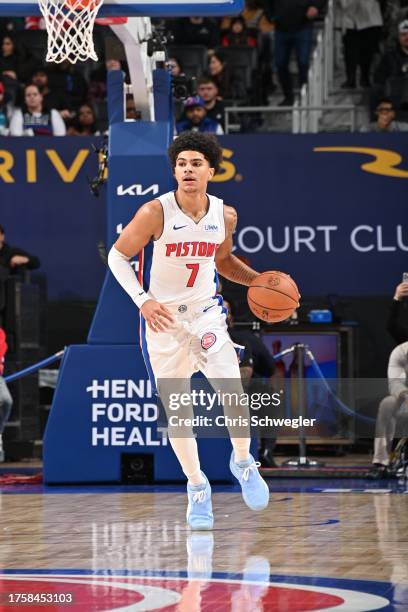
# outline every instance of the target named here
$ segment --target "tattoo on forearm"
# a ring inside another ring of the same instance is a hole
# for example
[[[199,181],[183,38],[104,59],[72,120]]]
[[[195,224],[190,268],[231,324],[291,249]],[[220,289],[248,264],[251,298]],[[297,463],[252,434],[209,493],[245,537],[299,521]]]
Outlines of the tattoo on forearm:
[[[258,272],[257,272],[248,266],[232,254],[227,261],[223,265],[221,270],[219,270],[220,274],[225,278],[232,281],[242,285],[249,286],[253,279],[258,276]]]

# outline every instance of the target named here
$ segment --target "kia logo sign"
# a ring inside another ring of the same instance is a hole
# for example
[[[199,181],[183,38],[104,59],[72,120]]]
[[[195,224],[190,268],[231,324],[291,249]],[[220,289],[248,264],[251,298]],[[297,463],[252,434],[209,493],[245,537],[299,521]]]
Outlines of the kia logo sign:
[[[126,187],[123,185],[119,185],[117,188],[117,196],[144,196],[150,193],[153,195],[157,195],[159,192],[159,184],[154,184],[146,187],[140,184],[134,184]]]

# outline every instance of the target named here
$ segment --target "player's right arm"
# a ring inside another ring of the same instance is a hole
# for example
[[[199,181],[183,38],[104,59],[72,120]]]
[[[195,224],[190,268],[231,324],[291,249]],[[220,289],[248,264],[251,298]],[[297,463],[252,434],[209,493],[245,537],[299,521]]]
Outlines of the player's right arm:
[[[162,232],[163,226],[163,213],[161,204],[157,199],[147,203],[140,208],[130,222],[124,229],[109,253],[108,264],[115,278],[139,308],[149,327],[155,332],[168,330],[174,322],[170,312],[166,307],[150,297],[139,283],[130,263],[130,259],[138,254],[148,243],[152,239],[158,238]]]

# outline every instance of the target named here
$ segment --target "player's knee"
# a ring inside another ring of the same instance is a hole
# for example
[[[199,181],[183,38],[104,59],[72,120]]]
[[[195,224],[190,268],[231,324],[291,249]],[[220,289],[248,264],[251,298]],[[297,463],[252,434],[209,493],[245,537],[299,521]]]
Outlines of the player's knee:
[[[379,416],[381,415],[387,417],[389,417],[393,415],[393,414],[397,409],[398,408],[397,401],[393,396],[388,396],[384,398],[383,399],[379,405]]]

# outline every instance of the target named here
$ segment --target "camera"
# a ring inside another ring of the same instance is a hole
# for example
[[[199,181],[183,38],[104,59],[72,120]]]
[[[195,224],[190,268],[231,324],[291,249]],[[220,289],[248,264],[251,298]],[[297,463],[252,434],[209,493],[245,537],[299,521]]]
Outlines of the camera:
[[[196,91],[196,77],[179,76],[172,77],[172,91],[173,95],[176,100],[184,100],[191,96],[195,95]]]
[[[152,57],[153,53],[158,52],[165,52],[167,45],[171,44],[175,40],[171,32],[167,32],[163,26],[156,26],[153,31],[151,36],[149,39],[142,41],[147,43],[147,53],[148,57]]]

